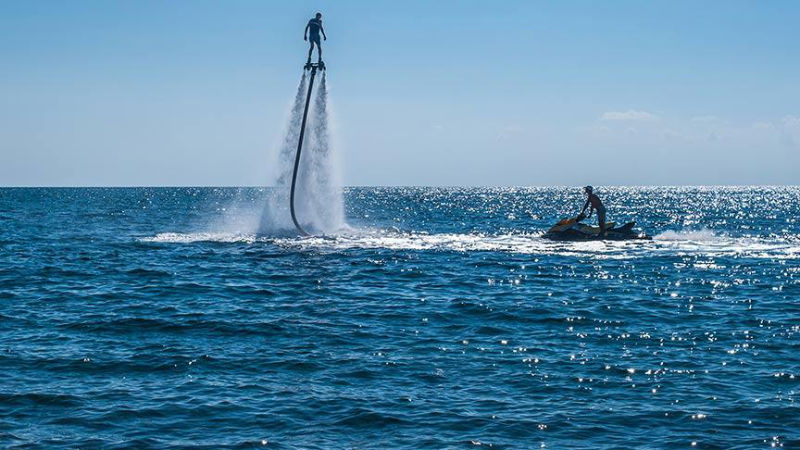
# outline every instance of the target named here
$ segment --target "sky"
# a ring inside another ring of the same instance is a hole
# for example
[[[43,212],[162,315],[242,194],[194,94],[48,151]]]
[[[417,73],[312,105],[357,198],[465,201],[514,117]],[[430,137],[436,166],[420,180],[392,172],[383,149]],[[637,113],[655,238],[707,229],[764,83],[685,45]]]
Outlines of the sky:
[[[334,119],[336,149],[344,185],[462,185],[466,186],[800,184],[800,1],[585,0],[417,1],[120,0],[7,0],[0,3],[0,186],[231,186],[272,184],[276,169],[273,163],[307,52],[302,30],[313,13],[321,10],[328,40],[323,43]]]

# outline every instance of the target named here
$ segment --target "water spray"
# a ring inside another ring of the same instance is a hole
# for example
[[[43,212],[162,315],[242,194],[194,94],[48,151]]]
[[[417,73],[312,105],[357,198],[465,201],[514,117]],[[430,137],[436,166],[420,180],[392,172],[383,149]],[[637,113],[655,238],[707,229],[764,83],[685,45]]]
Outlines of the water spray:
[[[292,221],[299,232],[303,235],[310,235],[302,227],[296,217],[295,204],[295,194],[297,177],[305,131],[309,106],[313,88],[315,76],[318,69],[325,70],[325,64],[321,61],[318,63],[309,63],[305,65],[304,70],[310,70],[310,77],[301,125],[292,177],[290,195],[290,209]]]

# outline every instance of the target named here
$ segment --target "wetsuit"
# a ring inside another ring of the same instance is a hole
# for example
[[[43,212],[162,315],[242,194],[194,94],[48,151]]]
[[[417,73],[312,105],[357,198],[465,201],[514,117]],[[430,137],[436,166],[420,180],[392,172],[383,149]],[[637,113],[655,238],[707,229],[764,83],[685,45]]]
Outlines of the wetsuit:
[[[314,43],[320,47],[320,32],[322,25],[321,19],[311,18],[308,23],[309,35],[309,42]]]

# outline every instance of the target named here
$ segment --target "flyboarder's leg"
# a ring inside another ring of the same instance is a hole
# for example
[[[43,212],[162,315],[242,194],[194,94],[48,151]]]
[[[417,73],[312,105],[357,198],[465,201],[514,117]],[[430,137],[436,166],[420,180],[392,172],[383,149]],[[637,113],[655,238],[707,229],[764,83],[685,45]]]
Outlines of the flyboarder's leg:
[[[322,56],[321,58],[322,51],[322,47],[320,37],[319,35],[313,35],[315,36],[310,36],[309,40],[312,44],[312,50],[315,46],[316,47],[318,54],[318,63],[322,63]],[[310,51],[309,56],[309,61],[308,61],[310,64],[311,53]]]
[[[310,42],[310,47],[309,49],[307,63],[310,64],[311,62],[311,58],[314,47],[314,40],[312,39],[308,41]]]

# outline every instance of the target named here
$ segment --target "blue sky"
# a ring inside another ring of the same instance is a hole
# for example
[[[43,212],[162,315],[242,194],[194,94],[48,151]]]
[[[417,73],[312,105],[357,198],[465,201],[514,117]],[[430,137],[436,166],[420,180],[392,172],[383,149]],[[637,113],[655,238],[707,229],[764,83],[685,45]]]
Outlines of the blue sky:
[[[275,170],[270,166],[305,59],[304,24],[316,10],[322,11],[329,40],[324,43],[341,169],[346,185],[800,184],[800,59],[798,55],[800,2],[790,1],[441,1],[284,1],[245,0],[101,1],[0,1],[0,185],[265,185]]]

